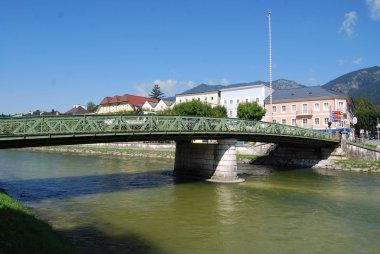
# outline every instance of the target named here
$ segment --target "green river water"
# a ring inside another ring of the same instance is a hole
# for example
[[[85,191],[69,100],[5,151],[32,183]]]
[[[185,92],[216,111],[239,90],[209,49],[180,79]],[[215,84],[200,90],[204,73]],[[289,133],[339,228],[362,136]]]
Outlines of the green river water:
[[[380,253],[380,174],[353,173],[332,171],[317,171],[310,169],[284,170],[270,170],[257,167],[240,169],[246,181],[240,184],[218,184],[199,181],[180,181],[172,177],[173,160],[161,159],[64,154],[11,150],[2,150],[0,154],[0,187],[5,188],[10,195],[32,209],[39,218],[48,222],[85,253],[293,253]]]

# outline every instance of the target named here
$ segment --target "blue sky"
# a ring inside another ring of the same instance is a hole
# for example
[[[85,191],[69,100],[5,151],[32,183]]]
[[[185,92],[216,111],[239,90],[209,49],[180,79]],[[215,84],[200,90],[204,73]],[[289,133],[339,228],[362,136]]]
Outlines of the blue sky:
[[[64,112],[74,104],[85,104],[90,101],[97,103],[104,97],[128,93],[140,95],[148,94],[154,83],[159,84],[167,96],[181,92],[201,83],[216,84],[229,84],[261,80],[268,81],[268,25],[267,10],[272,9],[273,79],[285,78],[307,85],[321,85],[341,75],[358,69],[380,65],[380,0],[232,0],[228,1],[214,0],[169,1],[127,0],[0,0],[0,113],[26,112],[37,109],[49,111],[53,108]]]

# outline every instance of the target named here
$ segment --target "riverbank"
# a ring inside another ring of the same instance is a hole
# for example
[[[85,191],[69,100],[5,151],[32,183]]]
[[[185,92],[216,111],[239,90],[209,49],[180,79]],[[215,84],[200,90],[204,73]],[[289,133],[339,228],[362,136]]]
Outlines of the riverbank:
[[[28,150],[37,151],[67,153],[86,154],[99,155],[122,156],[139,157],[156,158],[160,158],[175,159],[175,151],[166,149],[166,146],[163,150],[156,146],[152,149],[145,147],[144,149],[138,148],[125,148],[109,146],[105,147],[101,146],[77,145],[71,146],[57,146],[45,147],[27,148],[23,148]],[[262,155],[244,154],[238,154],[237,157],[238,163],[250,164],[253,161]]]
[[[112,144],[77,145],[42,147],[32,148],[25,148],[28,150],[37,151],[80,154],[101,155],[135,157],[160,158],[175,159],[175,146],[170,144],[146,144],[142,143],[130,144],[110,143]],[[380,173],[380,161],[373,161],[356,159],[344,160],[335,160],[331,159],[327,160],[321,161],[316,165],[312,167],[331,170],[340,170],[356,172],[361,172]],[[237,153],[237,162],[240,164],[253,164],[260,165],[263,157],[268,156],[271,147],[270,145],[259,149],[253,147],[241,149],[241,153]]]
[[[53,230],[50,225],[36,218],[31,211],[21,205],[18,201],[14,200],[5,193],[0,190],[0,253],[22,253],[44,253],[48,254],[53,253],[78,253],[70,243],[54,231]]]

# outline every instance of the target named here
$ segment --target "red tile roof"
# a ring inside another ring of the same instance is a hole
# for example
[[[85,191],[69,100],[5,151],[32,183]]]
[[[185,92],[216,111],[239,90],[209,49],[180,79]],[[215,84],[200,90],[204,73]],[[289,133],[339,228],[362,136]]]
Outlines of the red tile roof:
[[[147,101],[152,102],[156,102],[156,104],[159,100],[152,98],[145,97],[132,95],[128,94],[124,94],[123,96],[117,96],[117,95],[113,97],[105,97],[100,103],[100,105],[102,105],[126,103],[130,104],[132,106],[140,106],[146,102]]]

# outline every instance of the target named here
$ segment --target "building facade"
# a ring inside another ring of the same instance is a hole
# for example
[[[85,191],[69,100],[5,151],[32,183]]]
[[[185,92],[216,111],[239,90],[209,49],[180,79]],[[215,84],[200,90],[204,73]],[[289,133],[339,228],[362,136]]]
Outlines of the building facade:
[[[185,102],[189,102],[195,100],[205,102],[209,104],[213,107],[220,105],[220,94],[219,90],[215,90],[213,91],[209,91],[194,93],[187,93],[177,94],[176,97],[176,101],[175,103],[177,104]]]
[[[243,86],[238,86],[229,88],[225,88],[220,90],[220,94],[221,98],[220,99],[221,105],[227,109],[227,113],[228,117],[233,118],[237,118],[237,108],[240,103],[253,102],[257,102],[260,106],[264,107],[264,101],[267,96],[269,96],[269,88],[263,84],[259,85]]]
[[[106,97],[101,101],[97,110],[96,113],[101,114],[105,114],[121,112],[126,111],[133,111],[143,106],[143,104],[147,101],[158,103],[157,99],[139,96],[132,95],[128,94],[121,95],[123,96]]]
[[[272,122],[305,128],[327,131],[328,130],[340,130],[344,129],[349,130],[352,123],[353,113],[353,104],[352,100],[349,96],[322,88],[323,87],[308,87],[304,88],[300,88],[283,90],[278,90],[273,93],[272,106],[269,103],[269,99],[265,99],[265,106],[266,112],[265,121]],[[341,119],[333,123],[332,114],[335,110],[341,112]]]

